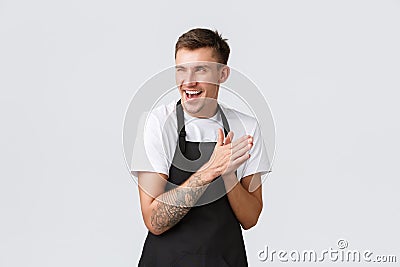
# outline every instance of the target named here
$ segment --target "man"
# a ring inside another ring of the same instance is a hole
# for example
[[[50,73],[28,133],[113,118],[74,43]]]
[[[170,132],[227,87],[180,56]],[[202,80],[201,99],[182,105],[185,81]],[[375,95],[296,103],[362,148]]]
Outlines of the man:
[[[220,84],[227,80],[231,70],[226,66],[230,51],[228,44],[218,33],[207,29],[192,29],[179,38],[175,46],[176,82],[181,98],[178,102],[160,106],[150,112],[144,131],[144,147],[151,166],[139,163],[143,155],[133,154],[132,173],[138,177],[141,208],[144,222],[149,231],[138,266],[248,266],[241,228],[248,229],[256,224],[262,209],[261,175],[269,171],[269,162],[256,120],[249,116],[219,104],[217,100]]]

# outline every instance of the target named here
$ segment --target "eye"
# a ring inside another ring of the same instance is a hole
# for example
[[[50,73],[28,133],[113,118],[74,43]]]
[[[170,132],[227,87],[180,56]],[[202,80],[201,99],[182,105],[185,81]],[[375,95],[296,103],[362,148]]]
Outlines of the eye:
[[[204,67],[198,67],[197,66],[196,71],[201,72],[205,72],[206,70],[206,68]]]

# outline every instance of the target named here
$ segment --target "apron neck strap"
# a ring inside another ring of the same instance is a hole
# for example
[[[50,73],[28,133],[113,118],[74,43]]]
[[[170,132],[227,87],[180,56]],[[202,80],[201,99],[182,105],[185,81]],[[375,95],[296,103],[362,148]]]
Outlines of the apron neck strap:
[[[185,145],[186,141],[186,134],[184,120],[184,113],[183,108],[181,102],[181,100],[179,100],[176,105],[176,111],[178,128],[179,146],[181,150],[182,153],[185,153],[186,147]],[[229,124],[224,113],[221,108],[219,104],[217,104],[218,110],[220,111],[221,117],[223,124],[225,136],[225,138],[230,130]]]

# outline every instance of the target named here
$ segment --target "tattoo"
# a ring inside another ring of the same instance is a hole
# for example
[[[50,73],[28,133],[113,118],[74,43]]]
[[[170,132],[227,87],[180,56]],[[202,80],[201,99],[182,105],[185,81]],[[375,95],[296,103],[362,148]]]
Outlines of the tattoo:
[[[159,232],[164,232],[178,223],[196,203],[202,195],[208,186],[201,178],[201,174],[197,174],[192,176],[189,180],[188,184],[184,187],[177,187],[171,190],[160,195],[156,202],[158,202],[156,208],[153,209],[151,219],[151,223],[154,228]]]

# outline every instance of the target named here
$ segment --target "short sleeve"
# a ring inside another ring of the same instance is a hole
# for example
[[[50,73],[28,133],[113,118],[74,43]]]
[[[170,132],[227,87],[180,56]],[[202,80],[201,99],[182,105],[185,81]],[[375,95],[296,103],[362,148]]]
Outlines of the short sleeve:
[[[151,113],[146,113],[149,115],[141,117],[140,124],[138,128],[138,133],[134,145],[131,166],[131,171],[133,175],[137,177],[139,171],[144,171],[162,173],[168,175],[168,171],[169,167],[167,158],[164,152],[163,145],[162,130],[161,123],[155,115]]]
[[[245,163],[243,171],[243,174],[241,178],[257,173],[261,173],[263,175],[271,171],[271,164],[267,152],[265,145],[265,142],[263,138],[261,133],[260,128],[256,120],[254,120],[252,135],[253,137],[253,146],[249,152],[251,156]]]

